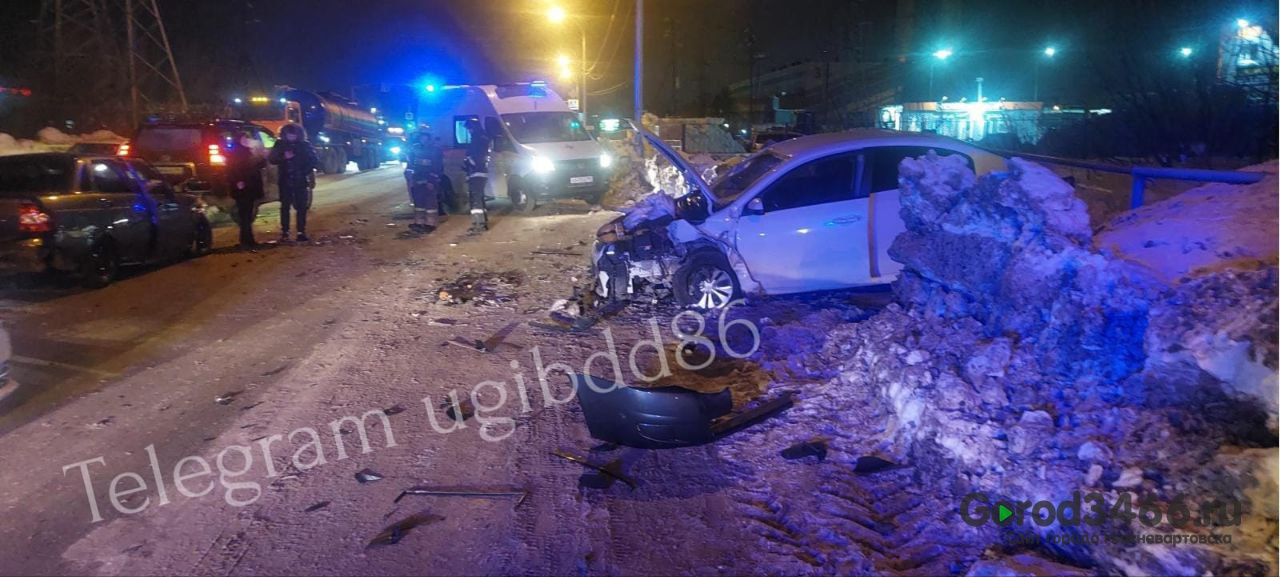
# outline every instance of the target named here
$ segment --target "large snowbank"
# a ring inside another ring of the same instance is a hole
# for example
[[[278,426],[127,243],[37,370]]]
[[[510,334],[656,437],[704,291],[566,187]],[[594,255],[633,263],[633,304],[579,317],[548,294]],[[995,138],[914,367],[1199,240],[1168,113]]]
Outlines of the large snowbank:
[[[1212,183],[1189,190],[1169,199],[1118,215],[1099,232],[1096,243],[1105,254],[1139,263],[1165,282],[1173,282],[1198,272],[1252,266],[1259,262],[1275,263],[1277,256],[1277,214],[1280,209],[1276,161],[1241,169],[1245,171],[1261,172],[1266,175],[1260,182],[1246,186]]]
[[[957,478],[956,501],[969,490],[985,490],[993,499],[1061,501],[1074,491],[1103,493],[1111,504],[1125,491],[1166,504],[1181,494],[1191,506],[1230,496],[1242,502],[1245,522],[1239,527],[1158,527],[1162,531],[1231,534],[1231,545],[1128,546],[1111,543],[1047,547],[1060,558],[1107,572],[1134,574],[1274,573],[1276,554],[1275,408],[1276,262],[1243,264],[1234,250],[1185,268],[1201,272],[1192,279],[1172,286],[1158,268],[1095,250],[1086,210],[1069,185],[1040,166],[1014,158],[1007,174],[976,178],[958,159],[929,156],[902,162],[902,211],[908,230],[894,242],[890,254],[906,266],[894,292],[900,301],[870,319],[832,331],[826,353],[841,360],[835,384],[876,392],[886,408],[883,442],[896,459],[935,469],[933,477]],[[1113,521],[1102,527],[1026,527],[1046,534],[1100,531],[1155,534],[1142,524]],[[1244,206],[1256,191],[1247,187],[1218,187],[1214,196],[1229,206]],[[1268,230],[1232,230],[1230,238],[1275,239],[1276,229],[1262,217],[1241,221]],[[1204,238],[1228,238],[1223,229],[1241,224],[1202,217]],[[1121,214],[1112,230],[1118,238],[1132,238],[1122,223],[1146,223],[1146,219]],[[1177,207],[1155,205],[1144,212],[1175,216]]]
[[[6,133],[0,133],[0,155],[8,155],[41,152],[51,152],[64,151],[73,145],[81,142],[104,143],[123,143],[126,139],[108,130],[100,130],[90,133],[74,135],[65,133],[53,127],[46,127],[37,132],[35,139],[20,139]]]

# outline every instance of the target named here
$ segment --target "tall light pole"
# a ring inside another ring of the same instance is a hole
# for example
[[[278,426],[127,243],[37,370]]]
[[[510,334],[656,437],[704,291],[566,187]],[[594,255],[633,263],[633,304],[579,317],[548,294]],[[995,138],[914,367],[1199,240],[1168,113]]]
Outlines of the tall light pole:
[[[932,53],[933,58],[930,60],[928,92],[927,96],[929,101],[933,101],[933,86],[935,65],[940,61],[944,61],[952,55],[953,51],[949,48],[943,48]]]
[[[643,105],[643,22],[644,0],[636,0],[635,27],[634,84],[633,98],[634,102],[634,122],[637,127],[642,127]]]
[[[587,42],[586,31],[579,17],[574,17],[574,23],[578,28],[581,35],[581,74],[579,88],[579,111],[582,115],[584,124],[588,123],[587,114],[587,79],[588,75],[587,56]],[[559,24],[569,19],[565,11],[560,6],[553,6],[548,13],[548,18],[552,23]]]
[[[1035,67],[1034,82],[1033,101],[1039,101],[1040,77],[1040,70],[1042,63],[1046,60],[1052,60],[1056,54],[1056,48],[1053,46],[1048,46],[1043,51],[1044,59],[1037,58]]]

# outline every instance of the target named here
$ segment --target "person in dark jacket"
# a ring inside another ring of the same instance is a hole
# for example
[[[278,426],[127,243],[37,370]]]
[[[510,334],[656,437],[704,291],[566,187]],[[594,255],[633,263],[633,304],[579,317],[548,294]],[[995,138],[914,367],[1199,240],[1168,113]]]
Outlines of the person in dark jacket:
[[[410,148],[406,173],[410,190],[410,194],[414,207],[414,221],[410,226],[411,230],[418,233],[431,233],[438,225],[441,184],[443,180],[444,151],[438,140],[425,131],[420,131],[415,134],[413,143]]]
[[[310,207],[315,180],[314,172],[319,164],[318,158],[312,146],[305,139],[303,129],[296,124],[287,124],[281,130],[281,139],[276,142],[271,151],[269,158],[271,163],[279,166],[278,175],[279,179],[281,227],[281,241],[288,241],[290,226],[290,209],[296,210],[297,242],[309,242],[306,232],[307,213]]]
[[[487,211],[485,203],[485,189],[487,185],[488,165],[490,153],[490,141],[479,120],[474,117],[466,121],[466,128],[469,132],[470,140],[466,147],[466,157],[464,161],[464,170],[467,174],[467,182],[472,222],[470,233],[477,234],[488,230]]]
[[[267,165],[266,159],[255,152],[256,139],[249,132],[243,132],[236,135],[235,145],[228,151],[226,172],[230,193],[235,202],[241,248],[253,248],[256,244],[252,228],[256,216],[258,203],[265,195],[261,169]]]

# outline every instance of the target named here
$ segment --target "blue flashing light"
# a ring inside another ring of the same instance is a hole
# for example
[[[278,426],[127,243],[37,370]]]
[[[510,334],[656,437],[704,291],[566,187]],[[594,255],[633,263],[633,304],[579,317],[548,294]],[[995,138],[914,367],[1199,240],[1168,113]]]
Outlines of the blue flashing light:
[[[426,92],[435,92],[436,88],[437,87],[433,84],[427,84],[425,88]]]

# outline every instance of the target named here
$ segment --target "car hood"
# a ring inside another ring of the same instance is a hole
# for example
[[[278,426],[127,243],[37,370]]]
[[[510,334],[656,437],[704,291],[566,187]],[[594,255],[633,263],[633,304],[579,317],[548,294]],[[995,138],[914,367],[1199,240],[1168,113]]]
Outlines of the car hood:
[[[537,143],[529,144],[520,144],[523,148],[537,155],[553,161],[570,160],[575,160],[587,158],[597,158],[602,154],[603,150],[600,144],[592,139],[583,141]]]
[[[643,138],[673,165],[679,170],[685,181],[704,197],[707,206],[714,206],[715,199],[710,190],[710,186],[703,178],[697,169],[680,154],[655,135],[642,128],[636,127],[637,133]]]

